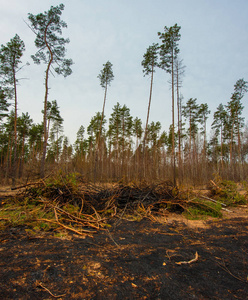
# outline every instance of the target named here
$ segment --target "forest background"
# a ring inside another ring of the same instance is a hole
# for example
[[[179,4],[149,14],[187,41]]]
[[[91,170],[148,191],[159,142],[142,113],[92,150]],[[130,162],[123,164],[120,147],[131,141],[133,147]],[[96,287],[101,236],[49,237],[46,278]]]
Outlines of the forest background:
[[[177,178],[187,170],[187,178],[195,180],[204,180],[216,173],[238,179],[245,179],[247,159],[247,129],[243,118],[247,113],[247,94],[242,101],[243,108],[237,116],[237,109],[231,112],[231,102],[236,91],[234,85],[247,74],[247,42],[245,10],[246,4],[244,0],[234,7],[231,3],[196,1],[189,1],[186,8],[181,0],[169,6],[167,1],[158,1],[156,6],[150,1],[142,1],[134,5],[127,1],[120,1],[116,4],[113,0],[103,7],[98,0],[88,4],[76,0],[73,5],[64,0],[66,6],[61,18],[68,23],[68,29],[63,30],[63,36],[71,38],[66,56],[74,60],[72,75],[65,79],[50,75],[49,101],[55,105],[59,116],[56,120],[51,118],[51,130],[48,142],[47,163],[53,168],[63,162],[66,169],[80,172],[84,175],[98,172],[99,178],[110,178],[119,180],[124,177],[132,178],[133,176],[154,178],[171,177],[171,152],[172,142],[169,127],[171,123],[171,90],[170,75],[157,67],[154,79],[153,94],[150,113],[150,121],[146,145],[148,156],[144,157],[144,133],[150,84],[149,76],[143,77],[141,62],[146,49],[153,43],[160,42],[156,32],[163,31],[164,26],[173,26],[176,22],[181,26],[179,46],[180,52],[179,56],[182,66],[186,65],[185,74],[180,80],[180,96],[182,107],[182,157],[183,163],[177,171]],[[22,68],[19,73],[18,98],[18,107],[19,123],[27,119],[33,119],[25,130],[19,125],[18,140],[18,163],[19,177],[23,177],[23,172],[34,172],[35,166],[39,165],[43,131],[37,132],[42,116],[41,112],[44,98],[44,66],[35,66],[29,57],[36,52],[34,44],[35,36],[27,25],[27,13],[37,14],[50,8],[51,1],[36,5],[27,0],[27,6],[11,0],[12,4],[3,2],[2,33],[3,45],[18,33],[27,46],[22,59],[23,66],[28,59],[30,65]],[[96,111],[101,112],[103,93],[97,77],[104,63],[109,60],[113,65],[114,79],[108,91],[106,110],[106,122],[100,153],[96,159],[95,148],[99,127]],[[11,173],[13,150],[11,126],[13,120],[10,115],[2,120],[1,127],[1,152],[2,176],[7,180]],[[225,135],[221,141],[221,127],[216,120],[221,102],[227,113],[229,104],[229,119],[225,128]],[[118,110],[126,114],[122,120],[119,133],[115,137],[111,136],[111,121]],[[198,113],[199,107],[206,104],[211,112],[206,129]],[[190,117],[186,112],[189,99],[196,105],[194,132],[190,124]],[[140,124],[140,135],[135,128],[131,118]],[[178,145],[176,141],[177,165],[179,167]],[[180,137],[175,129],[176,140]],[[70,140],[77,140],[71,146]],[[31,115],[21,114],[27,111]],[[69,138],[64,137],[68,132]]]

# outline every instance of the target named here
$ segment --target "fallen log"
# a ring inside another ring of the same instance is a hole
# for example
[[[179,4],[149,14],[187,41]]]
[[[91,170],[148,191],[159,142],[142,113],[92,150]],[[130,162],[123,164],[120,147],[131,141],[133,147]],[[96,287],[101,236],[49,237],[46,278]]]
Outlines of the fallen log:
[[[221,204],[223,206],[227,206],[227,205],[218,201],[205,196],[199,195],[197,196],[206,200],[212,201],[212,202]],[[222,207],[221,208],[221,209],[228,212],[232,212],[232,211],[226,208]]]
[[[44,180],[50,176],[51,174],[50,172],[50,174],[41,179],[39,179],[39,180],[35,182],[27,183],[26,184],[15,187],[11,187],[11,190],[15,190],[19,189],[33,185],[36,185],[42,183],[45,185],[45,184]]]
[[[204,199],[211,201],[215,203],[218,203],[222,205],[223,206],[227,206],[227,205],[223,203],[208,197],[201,195],[198,194],[197,196]]]

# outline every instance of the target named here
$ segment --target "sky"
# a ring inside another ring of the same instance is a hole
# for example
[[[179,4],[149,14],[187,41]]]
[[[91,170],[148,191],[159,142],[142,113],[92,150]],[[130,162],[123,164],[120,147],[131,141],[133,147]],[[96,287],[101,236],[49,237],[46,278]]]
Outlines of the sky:
[[[211,115],[208,122],[208,132],[210,130],[213,114],[220,103],[227,104],[234,89],[234,85],[238,79],[243,78],[248,81],[248,0],[91,0],[41,0],[0,0],[0,44],[6,45],[17,33],[24,42],[26,49],[22,58],[22,64],[31,63],[18,73],[19,82],[18,89],[18,114],[28,112],[35,123],[41,123],[45,88],[44,87],[45,64],[35,65],[30,56],[37,51],[34,44],[35,36],[28,26],[28,13],[37,14],[49,10],[51,6],[56,6],[62,3],[66,5],[61,18],[67,23],[68,28],[63,29],[62,37],[70,39],[70,43],[66,45],[67,51],[66,57],[72,59],[74,63],[72,67],[73,73],[67,78],[51,75],[49,82],[49,101],[56,100],[60,108],[61,115],[64,119],[64,133],[69,139],[70,143],[75,142],[77,130],[82,125],[87,128],[91,119],[97,112],[102,110],[104,92],[97,77],[106,62],[110,61],[113,65],[114,80],[108,90],[105,113],[108,120],[114,106],[117,102],[128,107],[132,116],[141,118],[145,127],[149,95],[150,83],[150,76],[143,76],[141,63],[147,48],[154,43],[160,42],[157,32],[163,32],[165,26],[169,27],[176,24],[181,25],[179,46],[180,52],[179,56],[185,66],[185,75],[183,79],[181,91],[185,103],[191,98],[197,98],[197,104],[207,103],[211,111]],[[155,69],[153,92],[149,121],[160,122],[163,130],[167,131],[171,122],[171,102],[170,75],[161,69]],[[243,99],[244,108],[243,115],[248,122],[248,93]]]

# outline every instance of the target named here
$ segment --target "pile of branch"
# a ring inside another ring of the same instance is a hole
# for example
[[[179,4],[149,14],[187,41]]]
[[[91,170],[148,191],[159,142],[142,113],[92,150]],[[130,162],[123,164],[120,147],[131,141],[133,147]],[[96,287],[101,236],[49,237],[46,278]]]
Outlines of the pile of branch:
[[[180,205],[177,196],[178,193],[170,182],[165,182],[157,184],[149,184],[143,183],[138,185],[134,184],[126,185],[121,184],[109,185],[107,186],[98,184],[82,183],[75,186],[63,180],[58,183],[58,181],[51,182],[41,181],[28,185],[21,195],[25,199],[29,199],[44,205],[44,211],[49,212],[53,211],[53,218],[39,218],[37,221],[49,223],[81,235],[91,235],[101,229],[106,227],[106,224],[110,218],[120,215],[128,211],[132,213],[139,208],[145,212],[158,211],[161,205],[165,205],[170,203],[170,207]],[[65,208],[69,205],[77,208],[72,212]]]
[[[55,224],[63,228],[79,234],[92,234],[102,228],[105,228],[109,218],[121,216],[126,212],[131,213],[138,210],[141,211],[143,216],[151,217],[154,213],[159,214],[164,213],[164,210],[181,213],[186,210],[191,206],[202,205],[208,209],[213,209],[205,203],[201,204],[193,199],[205,198],[205,200],[216,202],[215,200],[199,195],[195,198],[196,195],[185,197],[185,193],[180,193],[178,189],[169,181],[162,182],[157,184],[140,183],[139,185],[132,183],[128,185],[119,184],[107,185],[85,183],[75,184],[65,180],[61,176],[62,180],[51,182],[40,181],[25,190],[25,198],[28,197],[40,202],[48,209],[54,211],[54,218],[50,220],[42,218],[39,221]],[[68,204],[78,208],[72,213],[64,208]]]

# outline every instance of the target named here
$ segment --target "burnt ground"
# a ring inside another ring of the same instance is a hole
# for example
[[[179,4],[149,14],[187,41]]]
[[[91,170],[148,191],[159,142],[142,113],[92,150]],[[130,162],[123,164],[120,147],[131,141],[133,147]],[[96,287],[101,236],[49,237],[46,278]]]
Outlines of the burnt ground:
[[[248,237],[247,233],[248,225],[248,218],[232,218],[215,221],[206,221],[203,227],[191,227],[186,223],[173,220],[165,222],[153,222],[147,219],[139,221],[114,220],[111,228],[99,232],[92,237],[79,238],[78,236],[65,234],[61,237],[55,237],[53,232],[43,232],[34,235],[27,227],[9,228],[0,232],[0,299],[132,299],[248,299]],[[180,264],[183,260],[188,262],[196,257],[196,251],[199,256],[197,260],[190,263]]]

